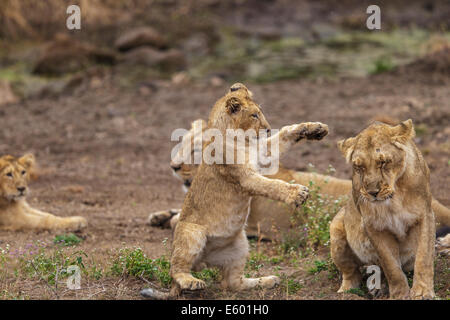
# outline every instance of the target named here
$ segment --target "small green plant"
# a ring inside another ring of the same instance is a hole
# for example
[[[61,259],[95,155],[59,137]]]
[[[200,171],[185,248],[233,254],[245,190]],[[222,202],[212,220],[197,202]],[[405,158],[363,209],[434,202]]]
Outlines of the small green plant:
[[[219,278],[219,270],[215,268],[208,268],[203,270],[199,272],[192,272],[193,276],[204,281],[205,281],[208,286],[215,281],[217,281]]]
[[[78,244],[83,240],[71,232],[68,234],[56,235],[54,239],[53,238],[53,243],[62,246],[74,246]]]
[[[164,287],[168,287],[171,282],[171,278],[169,274],[170,262],[163,256],[156,259],[151,259],[147,257],[141,248],[136,248],[132,249],[128,248],[124,248],[119,250],[117,257],[113,261],[111,268],[112,275],[122,275],[126,274],[132,276],[145,278],[149,280],[157,280]]]
[[[328,270],[328,261],[315,260],[314,262],[314,266],[307,270],[311,274],[316,274],[321,272],[324,271]]]
[[[389,57],[381,57],[377,59],[376,59],[372,68],[370,72],[372,74],[377,74],[389,71],[393,69],[394,67],[394,65]]]
[[[366,294],[362,289],[358,288],[353,288],[348,290],[347,289],[346,293],[354,294],[359,296],[361,297],[365,297],[366,295]]]
[[[294,279],[288,279],[290,278],[286,279],[286,290],[287,294],[295,294],[304,287],[300,282]]]

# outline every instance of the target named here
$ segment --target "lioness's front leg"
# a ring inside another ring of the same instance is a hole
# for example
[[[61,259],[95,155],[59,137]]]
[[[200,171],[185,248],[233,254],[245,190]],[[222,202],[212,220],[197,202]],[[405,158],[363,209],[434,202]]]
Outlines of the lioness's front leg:
[[[172,288],[172,294],[179,294],[179,291],[184,289],[193,290],[203,289],[206,285],[205,282],[192,276],[190,272],[193,266],[199,259],[206,243],[206,230],[204,226],[186,222],[179,222],[176,227],[172,246],[173,250],[171,260],[170,274],[173,279]],[[176,290],[178,286],[180,290]]]
[[[401,265],[398,242],[394,236],[389,232],[376,230],[369,226],[365,226],[366,232],[372,244],[376,251],[385,276],[386,276],[389,286],[390,299],[405,299],[409,298],[409,288],[407,279],[402,269]]]
[[[333,219],[330,225],[330,242],[331,256],[333,261],[337,267],[342,273],[342,282],[340,287],[337,292],[340,293],[344,293],[349,290],[354,288],[358,288],[361,284],[362,276],[359,270],[359,262],[349,245],[346,237],[346,233],[344,221],[345,212],[346,208],[344,206]]]
[[[419,228],[419,236],[414,267],[414,272],[413,285],[410,293],[412,298],[417,299],[431,299],[435,297],[433,278],[434,278],[434,258],[435,248],[434,244],[435,238],[435,221],[434,214],[429,210],[416,228]]]

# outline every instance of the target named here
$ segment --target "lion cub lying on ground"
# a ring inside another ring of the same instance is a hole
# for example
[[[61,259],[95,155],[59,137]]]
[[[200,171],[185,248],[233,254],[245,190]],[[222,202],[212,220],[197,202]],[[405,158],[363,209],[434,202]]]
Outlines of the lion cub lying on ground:
[[[401,299],[408,298],[431,298],[435,297],[433,285],[434,263],[435,218],[431,205],[432,199],[430,190],[428,166],[413,141],[415,133],[411,119],[395,126],[377,123],[370,126],[355,137],[340,141],[338,145],[345,158],[353,164],[352,191],[352,198],[339,212],[333,220],[330,227],[331,243],[331,255],[334,262],[343,275],[342,284],[338,292],[343,292],[359,286],[362,278],[358,266],[375,264],[382,267],[384,274],[387,279],[391,298]],[[403,270],[408,271],[414,270],[414,278],[411,290]]]
[[[247,219],[250,196],[262,196],[292,204],[301,205],[306,199],[309,191],[306,187],[296,184],[290,184],[280,180],[267,178],[259,174],[247,158],[244,164],[201,164],[186,196],[178,223],[174,233],[170,274],[173,279],[170,296],[175,297],[184,289],[195,290],[205,288],[205,282],[192,276],[191,269],[197,269],[203,264],[220,268],[222,272],[222,287],[237,290],[249,289],[258,286],[269,288],[277,284],[280,280],[274,276],[255,278],[245,278],[243,273],[248,253],[248,243],[244,228]],[[208,127],[217,129],[226,137],[226,129],[236,129],[271,130],[260,108],[252,99],[251,93],[243,84],[234,84],[226,95],[217,101],[210,113]],[[285,150],[294,143],[305,138],[321,140],[328,132],[327,126],[320,123],[305,123],[286,127],[279,131],[280,150]]]
[[[25,198],[28,191],[27,187],[31,170],[34,163],[34,155],[28,154],[18,158],[8,155],[0,157],[0,229],[10,230],[33,229],[44,229],[48,230],[55,229],[66,229],[75,231],[80,229],[86,227],[87,223],[85,218],[77,216],[65,218],[56,216],[31,208],[26,201]]]

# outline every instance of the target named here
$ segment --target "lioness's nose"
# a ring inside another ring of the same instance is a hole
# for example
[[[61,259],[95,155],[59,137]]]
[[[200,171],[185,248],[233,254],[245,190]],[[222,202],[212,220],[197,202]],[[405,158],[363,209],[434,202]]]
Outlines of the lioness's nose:
[[[17,190],[20,192],[24,192],[26,188],[27,187],[17,187]]]
[[[376,197],[378,195],[379,191],[380,190],[376,190],[372,191],[368,191],[368,192],[371,196]]]

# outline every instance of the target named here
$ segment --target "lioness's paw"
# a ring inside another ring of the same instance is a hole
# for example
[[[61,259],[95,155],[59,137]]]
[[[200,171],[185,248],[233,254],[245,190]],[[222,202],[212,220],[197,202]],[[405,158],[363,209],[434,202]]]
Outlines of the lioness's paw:
[[[413,285],[412,289],[410,291],[410,295],[411,299],[416,299],[429,300],[434,298],[435,297],[435,293],[433,288],[428,288],[424,286],[420,285]]]
[[[309,190],[307,187],[300,185],[294,184],[292,185],[291,186],[291,192],[286,202],[289,204],[293,204],[297,207],[303,204],[307,199],[309,195]]]

